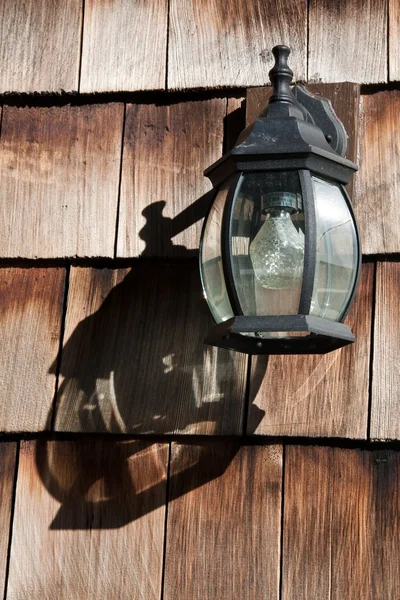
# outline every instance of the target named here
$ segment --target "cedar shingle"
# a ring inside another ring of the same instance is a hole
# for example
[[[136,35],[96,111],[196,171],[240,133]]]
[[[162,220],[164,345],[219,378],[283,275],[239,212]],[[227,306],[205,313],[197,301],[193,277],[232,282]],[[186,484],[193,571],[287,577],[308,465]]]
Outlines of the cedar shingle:
[[[187,250],[198,249],[202,220],[210,201],[197,208],[192,204],[210,190],[211,184],[202,171],[222,155],[223,135],[223,122],[226,112],[226,99],[213,99],[208,101],[188,102],[165,106],[149,105],[128,105],[126,118],[117,255],[123,257],[142,255],[151,256],[188,256]]]
[[[0,203],[0,256],[7,257],[45,258],[83,256],[113,256],[117,208],[123,116],[123,104],[110,103],[105,105],[43,108],[19,108],[6,106],[3,110],[2,131],[0,141],[0,176],[1,180]]]
[[[203,87],[218,88],[225,86],[242,87],[262,85],[268,82],[268,72],[273,63],[271,48],[276,44],[286,43],[292,47],[291,66],[297,79],[306,79],[307,0],[228,0],[221,2],[210,0],[171,0],[168,63],[168,88],[179,89]]]
[[[0,275],[0,431],[12,432],[19,431],[37,431],[47,429],[50,423],[51,409],[55,391],[56,360],[59,348],[65,274],[65,269],[43,268],[22,269],[18,268],[2,268]]]
[[[130,91],[164,89],[166,77],[167,30],[168,0],[135,1],[127,0],[114,0],[110,2],[92,0],[85,3],[83,35],[82,64],[80,92]]]
[[[165,600],[211,599],[226,600],[238,599],[243,600],[279,599],[281,497],[282,481],[282,446],[250,447],[241,447],[233,442],[220,442],[215,444],[189,445],[172,444],[171,458],[164,595]]]
[[[241,434],[247,360],[245,355],[205,346],[202,342],[213,321],[201,293],[197,263],[179,264],[149,264],[144,260],[131,269],[111,270],[73,268],[71,274],[55,428],[60,431],[97,431],[143,433]]]
[[[160,600],[163,550],[168,445],[134,441],[117,443],[104,441],[49,442],[43,441],[22,442],[18,474],[7,598],[11,600],[22,600],[38,598],[45,600],[69,600],[81,598],[88,600],[113,600],[125,598],[145,598],[149,600]]]
[[[310,0],[309,9],[309,50],[308,81],[374,83],[387,81],[387,0]]]
[[[9,92],[56,92],[77,90],[80,57],[82,6],[83,0],[26,0],[22,3],[11,0],[3,0],[1,4],[0,35],[0,93]]]

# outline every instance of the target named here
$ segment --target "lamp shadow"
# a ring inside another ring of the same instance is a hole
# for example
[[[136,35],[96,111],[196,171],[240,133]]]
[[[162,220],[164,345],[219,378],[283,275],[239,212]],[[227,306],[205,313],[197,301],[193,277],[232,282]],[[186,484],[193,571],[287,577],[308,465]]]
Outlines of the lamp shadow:
[[[243,428],[248,360],[246,355],[203,345],[203,340],[213,323],[201,289],[197,260],[198,252],[180,247],[180,260],[147,260],[161,244],[166,255],[173,248],[172,237],[195,221],[204,217],[213,197],[209,193],[174,219],[163,219],[164,202],[156,202],[142,211],[147,222],[139,234],[146,244],[142,259],[130,269],[73,269],[70,282],[65,344],[62,352],[58,393],[53,413],[49,417],[49,429],[54,415],[54,430],[61,432],[164,435],[175,434],[240,436]],[[132,440],[82,439],[72,442],[37,440],[35,457],[38,473],[47,490],[62,504],[51,524],[50,529],[84,529],[121,527],[166,504],[166,475],[170,472],[170,494],[182,495],[220,476],[228,468],[240,447],[239,441],[228,441],[217,462],[212,458],[216,442],[194,442],[188,435],[181,444],[195,443],[201,448],[196,464],[182,466],[182,456],[177,463],[174,451],[169,464],[167,442],[156,443],[145,438]],[[265,412],[252,406],[252,423],[258,424]],[[81,320],[79,311],[96,304],[94,297],[100,300],[96,309]],[[55,373],[58,365],[55,360],[49,371]],[[69,325],[75,317],[76,327]]]

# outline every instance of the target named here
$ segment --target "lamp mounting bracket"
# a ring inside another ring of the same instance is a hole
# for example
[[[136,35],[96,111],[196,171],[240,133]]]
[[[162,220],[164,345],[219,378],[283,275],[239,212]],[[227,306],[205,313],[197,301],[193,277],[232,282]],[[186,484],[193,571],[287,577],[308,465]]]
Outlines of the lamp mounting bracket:
[[[323,132],[328,143],[340,156],[345,157],[347,148],[347,134],[344,126],[335,113],[330,100],[323,97],[312,95],[303,85],[297,84],[292,87],[292,92],[298,103],[303,110],[305,120],[319,127]]]
[[[272,86],[272,93],[267,107],[259,116],[273,118],[296,117],[306,121],[318,127],[322,132],[329,146],[340,156],[345,157],[347,146],[347,135],[343,125],[335,113],[329,100],[312,94],[303,86],[298,84],[291,87],[293,72],[288,65],[288,59],[291,49],[285,45],[277,45],[271,50],[275,59],[275,64],[269,72],[269,76]]]

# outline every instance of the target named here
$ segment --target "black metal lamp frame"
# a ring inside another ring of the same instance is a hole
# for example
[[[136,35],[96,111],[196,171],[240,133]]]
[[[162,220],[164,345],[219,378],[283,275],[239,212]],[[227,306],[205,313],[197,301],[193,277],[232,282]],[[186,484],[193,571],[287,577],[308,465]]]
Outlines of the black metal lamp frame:
[[[232,177],[222,218],[221,244],[222,264],[227,292],[235,317],[215,326],[205,341],[209,344],[251,354],[298,354],[325,353],[350,343],[355,339],[348,326],[343,323],[355,294],[361,267],[361,249],[360,240],[350,200],[343,187],[350,179],[358,166],[345,158],[347,136],[344,127],[335,114],[328,100],[314,97],[301,86],[290,87],[293,74],[286,61],[291,50],[285,46],[276,46],[273,51],[276,61],[269,74],[273,87],[273,93],[268,106],[254,123],[242,132],[234,148],[205,171],[215,187]],[[244,172],[297,171],[299,176],[305,223],[304,267],[299,308],[299,314],[282,316],[243,316],[233,277],[231,240],[235,197]],[[356,279],[350,298],[338,322],[309,315],[312,297],[316,266],[316,216],[311,173],[340,185],[356,229],[359,260]],[[280,337],[258,337],[245,334],[267,333],[284,332],[292,335]]]

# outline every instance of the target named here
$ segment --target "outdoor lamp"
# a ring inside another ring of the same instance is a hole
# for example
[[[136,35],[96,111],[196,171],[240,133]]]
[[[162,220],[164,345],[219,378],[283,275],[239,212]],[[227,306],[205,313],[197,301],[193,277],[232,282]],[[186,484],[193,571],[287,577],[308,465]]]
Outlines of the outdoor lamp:
[[[269,74],[273,87],[273,92],[267,107],[253,124],[242,132],[234,148],[205,171],[215,189],[214,200],[203,227],[200,249],[200,268],[204,294],[216,324],[207,336],[206,343],[251,354],[299,354],[326,353],[354,341],[350,328],[343,322],[353,299],[359,276],[361,256],[360,241],[350,200],[344,188],[358,167],[345,158],[347,136],[343,126],[336,116],[328,100],[314,97],[301,86],[290,87],[293,74],[287,63],[290,49],[281,45],[273,49],[275,64]]]

